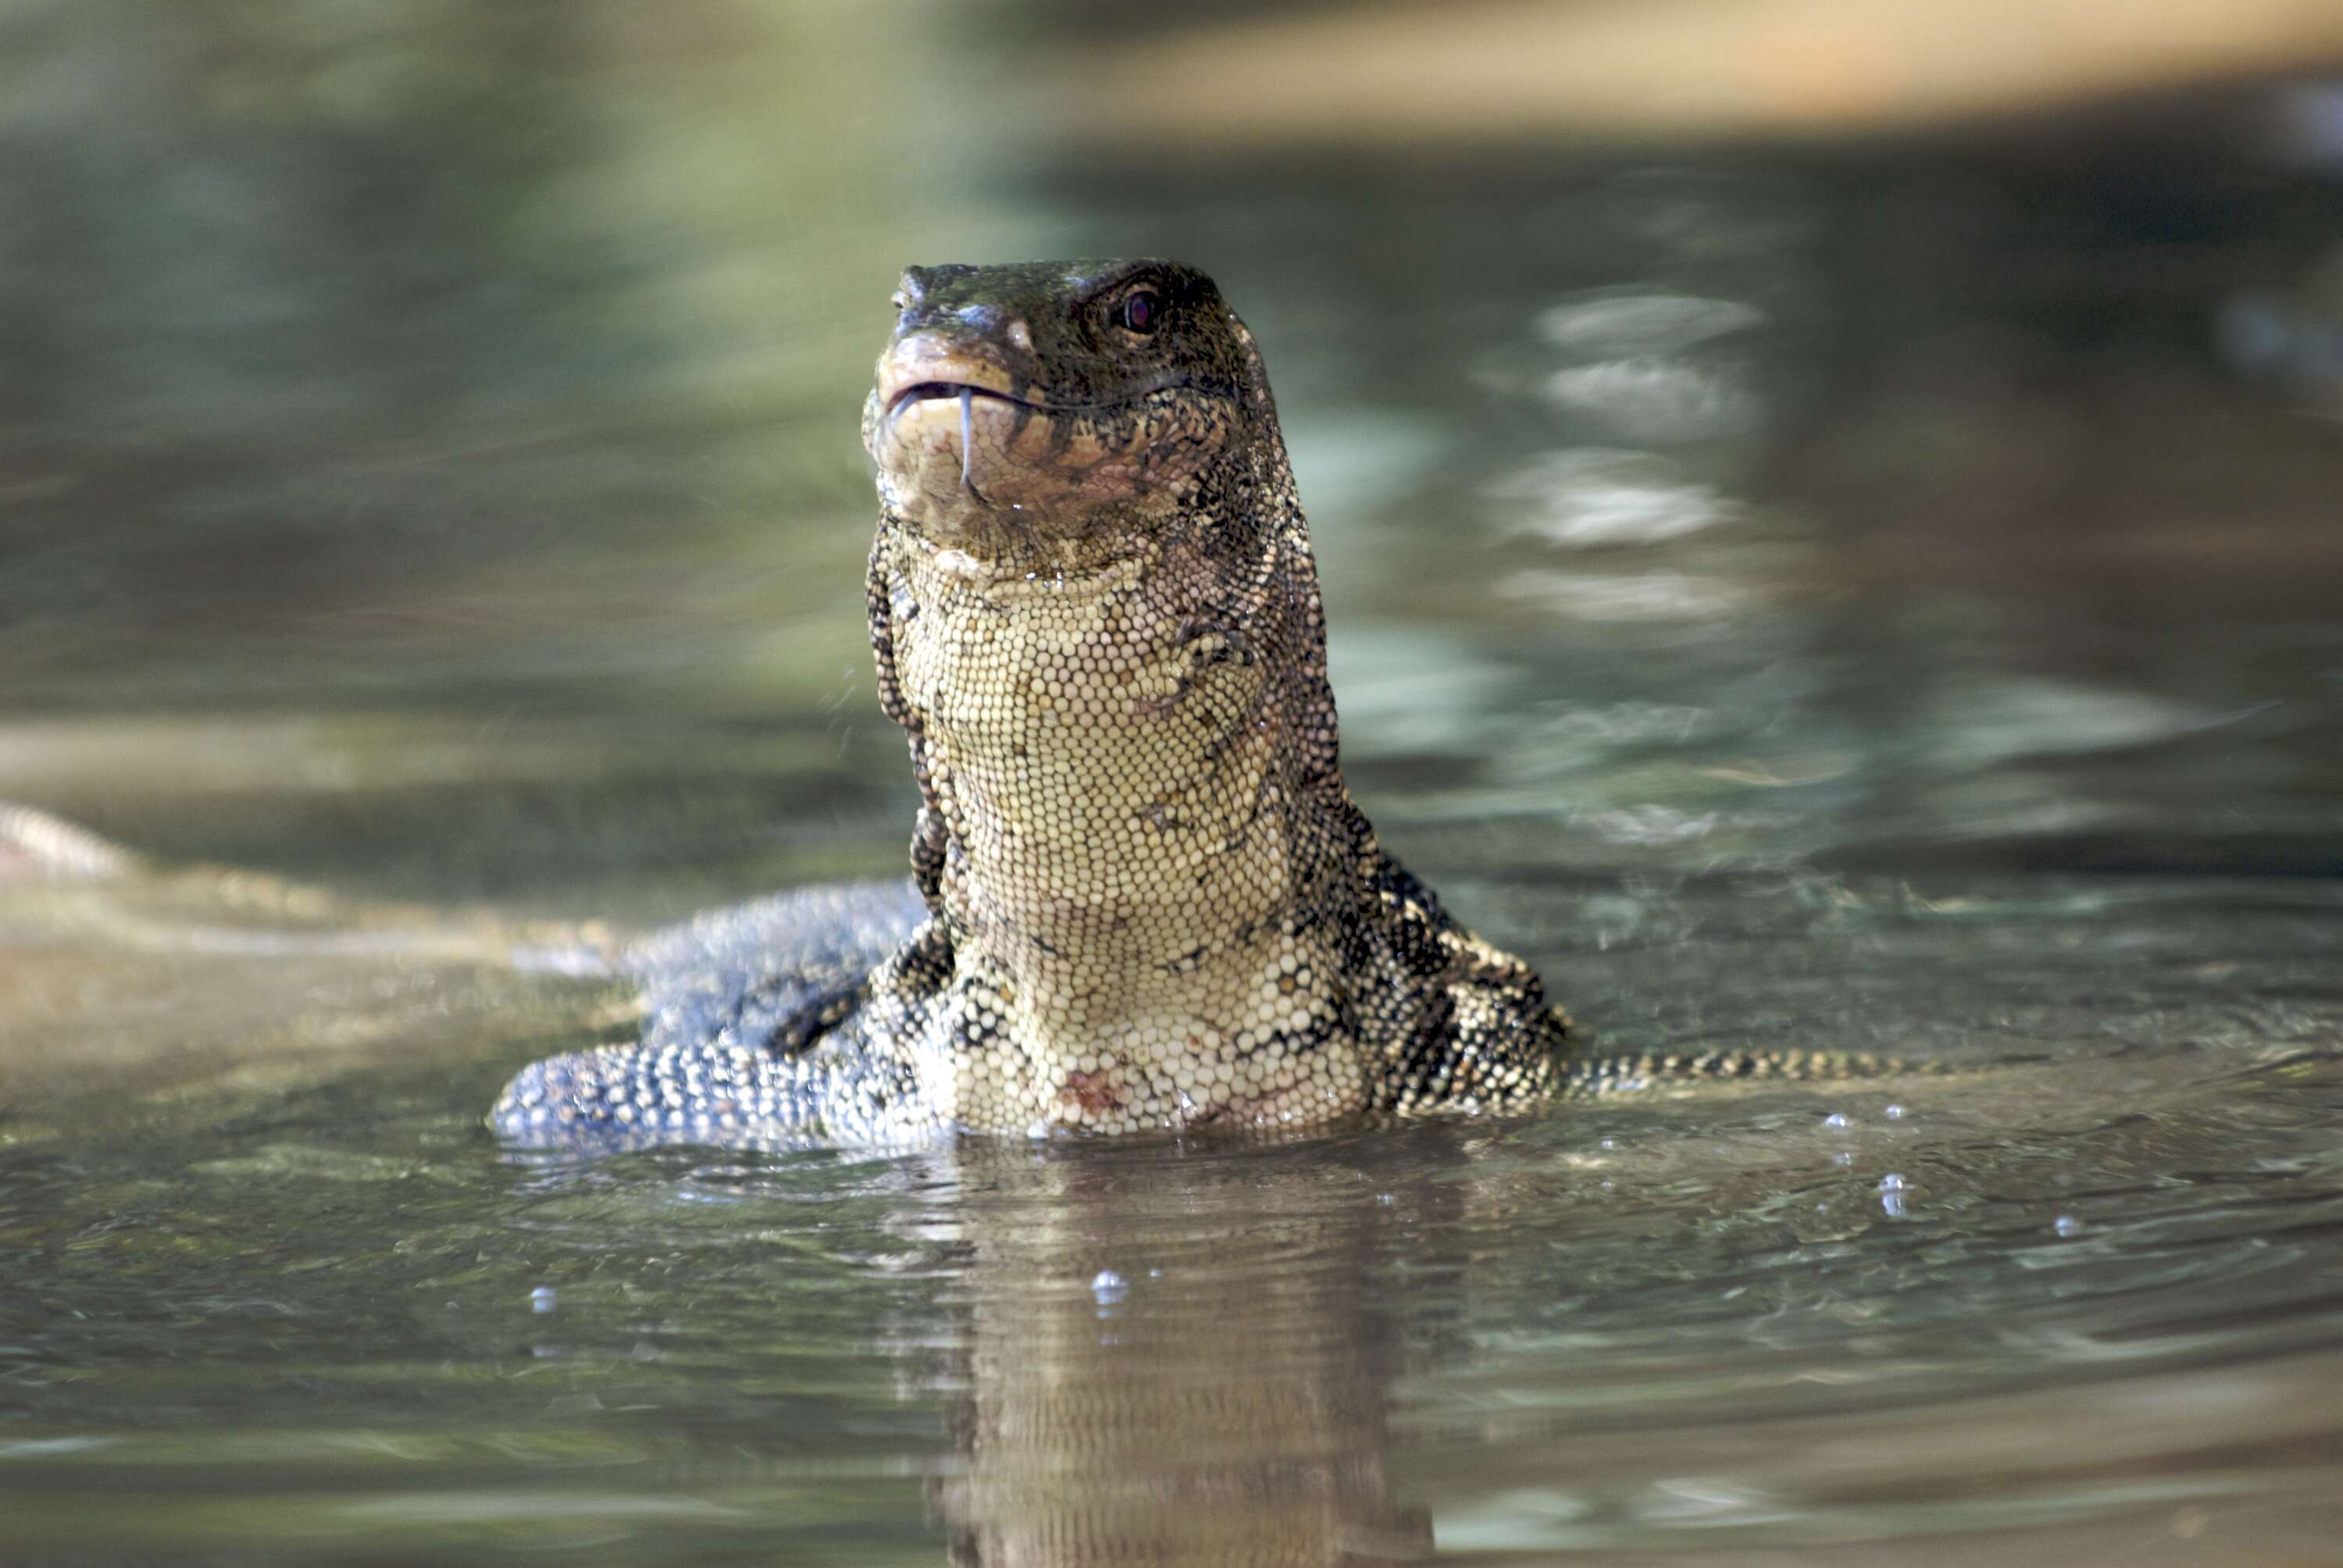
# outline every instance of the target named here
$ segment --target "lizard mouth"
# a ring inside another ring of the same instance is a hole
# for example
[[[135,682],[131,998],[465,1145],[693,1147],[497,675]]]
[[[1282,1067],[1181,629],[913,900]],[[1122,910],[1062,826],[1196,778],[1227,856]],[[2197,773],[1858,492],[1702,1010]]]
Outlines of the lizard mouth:
[[[1160,506],[1229,435],[1233,419],[1201,417],[1192,421],[1146,412],[1167,398],[1210,395],[1181,367],[1102,387],[1081,383],[1053,387],[1026,378],[982,346],[921,333],[892,345],[880,358],[865,415],[864,443],[878,469],[882,494],[934,538],[969,547],[990,527],[1009,527],[1021,538],[1037,528],[1072,530],[1103,508],[1127,513],[1135,506]]]
[[[892,346],[879,362],[876,398],[883,421],[890,425],[926,403],[970,405],[979,399],[1015,410],[1021,417],[1045,411],[1040,403],[1017,396],[1009,368],[978,347],[921,334]]]
[[[881,360],[877,388],[882,419],[890,424],[900,416],[921,402],[976,404],[995,403],[1018,411],[1021,418],[1102,415],[1143,403],[1163,392],[1187,389],[1228,396],[1227,388],[1196,383],[1184,375],[1168,374],[1119,390],[1112,395],[1070,401],[1036,398],[1011,390],[1011,376],[983,357],[921,345],[896,350]]]
[[[1054,412],[1049,406],[1020,397],[972,381],[929,379],[904,386],[890,397],[883,413],[890,420],[909,405],[929,399],[951,401],[962,399],[996,401],[1037,413]]]
[[[1005,451],[1022,429],[1038,420],[1045,423],[1053,411],[1044,405],[1022,398],[978,378],[990,367],[932,360],[910,367],[883,367],[879,392],[883,398],[879,426],[885,446],[896,447],[906,423],[916,429],[956,427],[960,483],[980,502],[988,498],[977,485],[979,407],[984,409],[983,424],[1000,449]],[[918,379],[909,378],[923,370],[928,374]],[[883,464],[890,460],[874,448]],[[922,437],[911,437],[915,447]]]

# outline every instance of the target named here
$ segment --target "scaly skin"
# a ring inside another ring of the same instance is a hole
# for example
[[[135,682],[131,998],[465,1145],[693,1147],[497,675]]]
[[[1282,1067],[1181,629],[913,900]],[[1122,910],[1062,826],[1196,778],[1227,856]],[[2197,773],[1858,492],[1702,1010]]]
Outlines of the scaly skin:
[[[1163,261],[912,268],[863,419],[881,505],[867,594],[883,707],[906,730],[923,799],[911,850],[920,906],[875,890],[790,931],[826,933],[811,964],[785,950],[766,974],[740,963],[744,931],[709,926],[692,954],[655,973],[647,1041],[540,1062],[514,1082],[492,1121],[516,1141],[896,1141],[950,1128],[989,1132],[1312,1124],[1356,1114],[1511,1105],[1554,1091],[1566,1024],[1527,965],[1462,929],[1381,847],[1342,784],[1314,561],[1262,363],[1250,335],[1203,274]]]

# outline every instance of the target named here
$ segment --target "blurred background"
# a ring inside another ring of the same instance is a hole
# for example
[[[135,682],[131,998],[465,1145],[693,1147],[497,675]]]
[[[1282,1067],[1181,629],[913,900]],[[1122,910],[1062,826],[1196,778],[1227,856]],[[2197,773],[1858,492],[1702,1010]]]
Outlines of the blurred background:
[[[969,1563],[985,1529],[1084,1548],[1089,1512],[1262,1542],[1262,1514],[1386,1561],[1437,1545],[1489,1568],[1586,1552],[1639,1563],[2300,1563],[2332,1559],[2343,1463],[2343,6],[2331,0],[1589,0],[1100,5],[1050,0],[0,0],[0,799],[29,799],[160,855],[272,871],[339,900],[218,876],[0,884],[0,1483],[13,1547],[77,1561],[482,1562],[581,1546],[594,1562]],[[913,801],[901,737],[877,711],[860,599],[874,507],[857,419],[903,265],[1149,252],[1207,267],[1262,342],[1318,543],[1350,782],[1386,843],[1479,930],[1533,960],[1602,1051],[1798,1046],[1998,1065],[1994,1072],[1604,1101],[1518,1123],[1413,1126],[1294,1143],[517,1161],[479,1120],[519,1062],[632,1030],[625,987],[511,972],[512,915],[647,923],[802,880],[901,873]]]
[[[1422,823],[1527,816],[1568,863],[1850,857],[2335,867],[2343,349],[2343,10],[2318,0],[1847,5],[1833,0],[1152,6],[788,0],[246,0],[207,5],[13,0],[1,18],[0,786],[158,848],[410,893],[666,912],[730,888],[897,866],[908,786],[898,739],[873,709],[857,586],[872,508],[854,423],[901,265],[1072,254],[1172,253],[1213,270],[1265,343],[1327,571],[1350,754],[1367,798]]]

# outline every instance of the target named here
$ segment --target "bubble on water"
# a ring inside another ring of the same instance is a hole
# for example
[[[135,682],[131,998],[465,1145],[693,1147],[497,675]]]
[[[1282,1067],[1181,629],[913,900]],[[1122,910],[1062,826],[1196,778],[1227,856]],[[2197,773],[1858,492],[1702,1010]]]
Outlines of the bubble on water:
[[[1890,1218],[1902,1219],[1909,1217],[1906,1195],[1910,1185],[1901,1173],[1890,1172],[1882,1176],[1877,1185],[1882,1211]]]
[[[540,1314],[553,1312],[558,1305],[558,1292],[553,1286],[541,1285],[531,1291],[529,1298],[533,1312]]]
[[[1851,1165],[1854,1161],[1855,1157],[1852,1151],[1842,1151],[1832,1155],[1832,1162],[1835,1165],[1844,1167]]]
[[[2062,1238],[2072,1238],[2081,1233],[2084,1224],[2073,1215],[2061,1215],[2055,1220],[2053,1229],[2056,1234]]]
[[[1123,1276],[1112,1270],[1101,1270],[1091,1282],[1091,1290],[1096,1301],[1102,1306],[1111,1305],[1121,1302],[1128,1295],[1129,1285]]]
[[[1843,1113],[1833,1112],[1824,1117],[1822,1125],[1826,1129],[1842,1130],[1851,1126],[1850,1119]]]
[[[1890,1120],[1901,1120],[1906,1115],[1906,1108],[1900,1104],[1890,1104],[1885,1109],[1884,1115]]]
[[[1598,1148],[1604,1151],[1613,1151],[1617,1147],[1615,1139],[1604,1138],[1598,1141]]]

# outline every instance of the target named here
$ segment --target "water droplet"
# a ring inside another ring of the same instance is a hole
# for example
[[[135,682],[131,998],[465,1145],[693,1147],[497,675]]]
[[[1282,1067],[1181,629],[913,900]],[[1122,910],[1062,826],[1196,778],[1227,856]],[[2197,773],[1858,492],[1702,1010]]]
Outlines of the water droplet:
[[[1834,1112],[1825,1116],[1823,1121],[1823,1126],[1827,1129],[1838,1130],[1845,1129],[1851,1125],[1849,1119],[1844,1113]]]
[[[1616,1140],[1610,1138],[1604,1138],[1598,1141],[1598,1148],[1604,1151],[1612,1151],[1616,1149]]]
[[[1900,1173],[1889,1172],[1881,1177],[1878,1183],[1878,1190],[1883,1192],[1900,1192],[1906,1191],[1907,1186],[1906,1179]]]
[[[1899,1104],[1891,1104],[1885,1109],[1884,1115],[1890,1120],[1902,1120],[1906,1114],[1906,1108]]]
[[[1101,1307],[1121,1302],[1128,1294],[1128,1283],[1122,1275],[1111,1270],[1102,1270],[1096,1274],[1091,1283],[1091,1293]]]
[[[1832,1155],[1832,1162],[1835,1165],[1844,1167],[1853,1164],[1855,1157],[1851,1151],[1843,1151]]]
[[[558,1292],[553,1286],[542,1285],[534,1289],[529,1294],[533,1312],[541,1314],[555,1312],[558,1302]]]
[[[2062,1238],[2071,1238],[2080,1234],[2083,1229],[2082,1221],[2073,1215],[2061,1215],[2055,1220],[2053,1227],[2055,1233]]]

